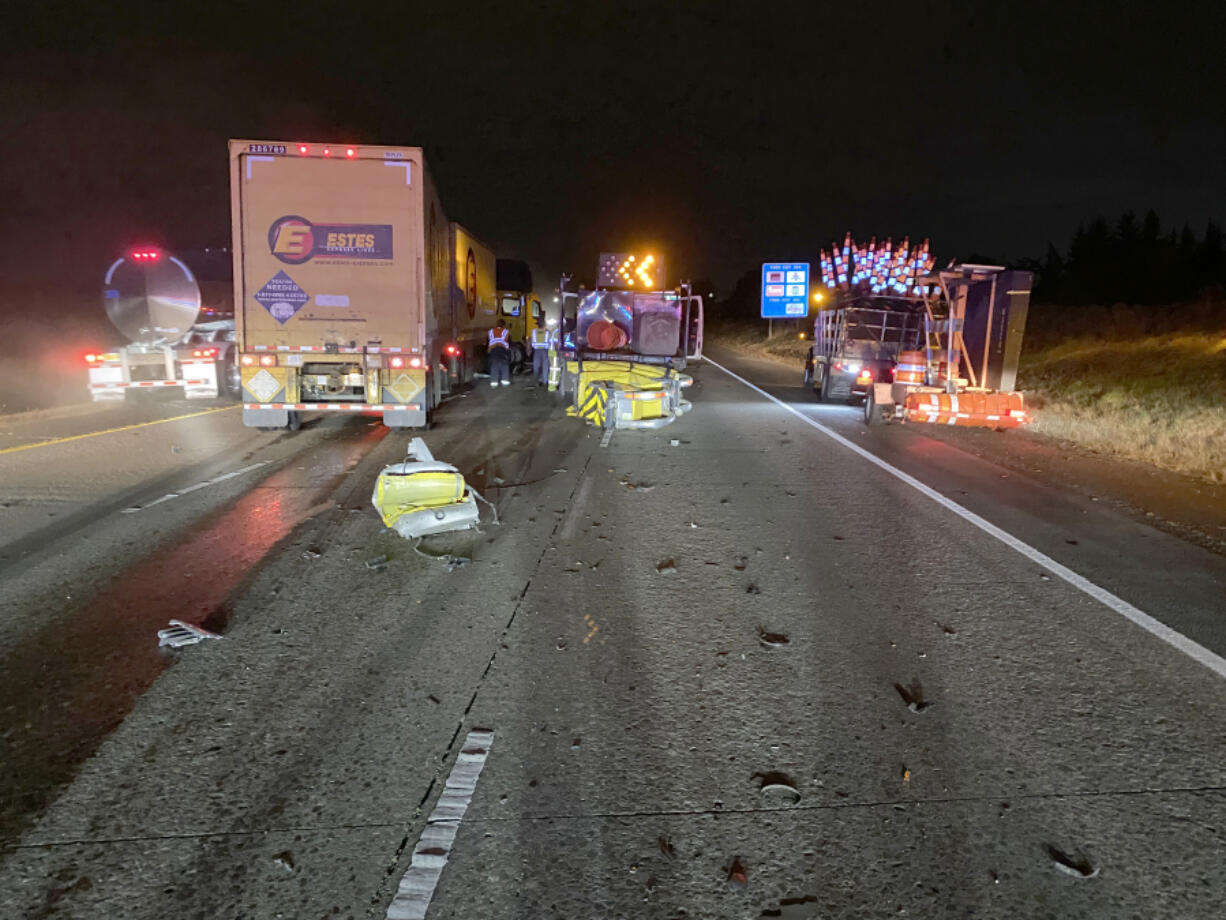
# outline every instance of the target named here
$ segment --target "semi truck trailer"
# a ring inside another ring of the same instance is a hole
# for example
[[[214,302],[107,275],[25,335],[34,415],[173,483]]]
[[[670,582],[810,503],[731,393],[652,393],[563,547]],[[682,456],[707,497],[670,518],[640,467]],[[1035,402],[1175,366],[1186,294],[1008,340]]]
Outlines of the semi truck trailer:
[[[391,428],[427,427],[441,398],[471,379],[483,361],[486,332],[496,321],[494,255],[471,234],[448,218],[421,148],[280,141],[229,141],[235,301],[244,425],[266,429],[297,428],[304,412],[357,413],[379,416]]]

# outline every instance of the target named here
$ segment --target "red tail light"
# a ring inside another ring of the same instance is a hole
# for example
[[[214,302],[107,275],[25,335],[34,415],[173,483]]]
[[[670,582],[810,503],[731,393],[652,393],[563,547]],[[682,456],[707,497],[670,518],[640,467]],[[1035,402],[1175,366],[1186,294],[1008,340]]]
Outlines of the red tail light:
[[[199,349],[193,349],[192,356],[196,358],[211,359],[216,357],[218,353],[218,348],[203,348]]]
[[[277,365],[277,357],[273,354],[263,354],[259,356],[259,364],[263,367],[271,367]]]
[[[423,365],[422,359],[419,357],[413,357],[409,359],[409,367],[414,368],[421,368]]]
[[[240,358],[240,365],[244,367],[253,367],[257,365],[257,358],[255,355],[247,354],[243,354]]]
[[[84,355],[84,359],[86,362],[91,364],[96,362],[100,359],[98,355],[93,353],[88,353]]]
[[[460,354],[460,350],[457,346],[449,344],[445,348],[445,352],[450,355],[454,356]]]
[[[394,369],[402,369],[405,365],[405,359],[401,356],[394,356],[389,359],[389,368]]]
[[[870,381],[874,378],[871,369],[866,368],[860,371],[857,378],[858,382],[862,381],[865,382]]]

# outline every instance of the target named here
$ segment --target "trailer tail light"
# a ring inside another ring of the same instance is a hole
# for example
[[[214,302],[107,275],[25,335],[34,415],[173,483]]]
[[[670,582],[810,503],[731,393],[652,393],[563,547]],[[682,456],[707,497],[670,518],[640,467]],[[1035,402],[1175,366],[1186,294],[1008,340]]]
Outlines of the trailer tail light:
[[[388,365],[390,369],[403,369],[405,366],[405,358],[402,356],[392,356],[389,360]]]
[[[456,356],[460,354],[460,349],[456,346],[452,344],[448,344],[445,348],[445,352],[449,355]]]
[[[241,354],[239,361],[241,367],[253,367],[257,365],[257,356],[250,354]]]
[[[213,359],[217,357],[218,353],[218,348],[201,348],[199,349],[194,349],[191,355],[195,358],[208,359]]]
[[[156,250],[147,249],[145,250],[137,250],[130,253],[131,258],[135,261],[148,262],[157,261],[160,257],[160,252]]]
[[[94,353],[88,353],[84,355],[84,359],[87,363],[91,364],[95,363],[100,360],[100,356]]]
[[[415,369],[423,367],[423,360],[419,357],[411,357],[408,362],[408,366]]]
[[[645,392],[635,392],[626,394],[628,399],[635,400],[660,400],[665,398],[666,394],[664,391],[647,391]]]
[[[258,362],[261,367],[272,367],[277,365],[277,357],[273,354],[263,354],[258,357]]]
[[[1027,416],[1024,410],[1013,409],[1009,411],[1010,418],[1023,419]]]
[[[874,378],[871,370],[867,368],[860,370],[857,378],[858,382],[869,382]]]

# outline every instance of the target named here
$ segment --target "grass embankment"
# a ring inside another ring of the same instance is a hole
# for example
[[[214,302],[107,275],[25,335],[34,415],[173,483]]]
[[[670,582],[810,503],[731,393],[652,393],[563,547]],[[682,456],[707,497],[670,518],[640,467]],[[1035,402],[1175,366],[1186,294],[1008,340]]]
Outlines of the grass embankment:
[[[1226,484],[1226,302],[1209,300],[1175,307],[1035,307],[1029,320],[1018,381],[1036,415],[1033,430],[1095,451],[1150,463],[1163,468]]]
[[[1018,380],[1035,418],[1031,430],[1100,453],[1135,460],[1220,483],[1226,483],[1226,300],[1219,298],[1178,306],[1059,307],[1035,305],[1029,317]],[[741,351],[794,364],[798,374],[809,345],[791,325],[766,340],[761,324],[718,326],[708,332],[712,340]]]

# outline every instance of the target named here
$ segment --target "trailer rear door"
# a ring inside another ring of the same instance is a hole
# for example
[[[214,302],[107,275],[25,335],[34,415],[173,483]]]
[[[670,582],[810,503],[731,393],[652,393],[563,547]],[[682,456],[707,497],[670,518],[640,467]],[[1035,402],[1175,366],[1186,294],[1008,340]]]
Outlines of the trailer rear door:
[[[342,150],[330,157],[240,153],[234,175],[241,239],[235,241],[241,257],[239,333],[245,351],[258,347],[291,349],[378,346],[409,349],[421,347],[423,309],[421,188],[422,172],[419,157],[403,155],[389,160],[382,153],[347,158]]]

